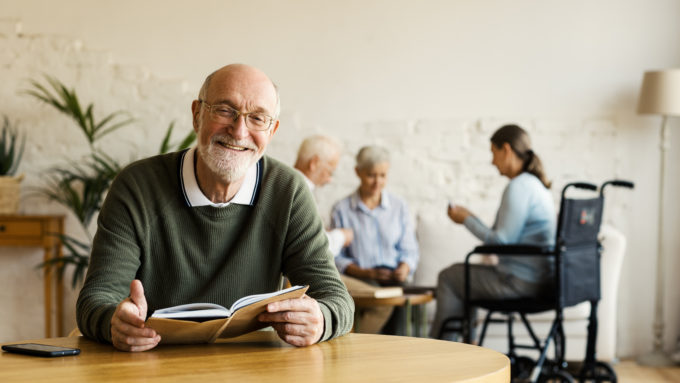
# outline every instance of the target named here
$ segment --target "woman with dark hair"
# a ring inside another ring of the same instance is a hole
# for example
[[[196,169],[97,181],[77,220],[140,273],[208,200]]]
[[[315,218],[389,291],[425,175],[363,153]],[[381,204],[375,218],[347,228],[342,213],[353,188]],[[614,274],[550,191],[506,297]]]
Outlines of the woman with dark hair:
[[[448,207],[448,215],[455,223],[462,224],[486,245],[503,244],[523,244],[541,246],[552,246],[554,242],[556,223],[554,203],[549,189],[550,185],[539,158],[532,149],[530,139],[526,131],[516,125],[505,125],[497,130],[491,137],[492,164],[496,167],[501,175],[511,179],[504,191],[494,224],[490,228],[463,206],[453,205]],[[471,269],[471,296],[476,299],[509,299],[546,294],[550,291],[550,278],[553,266],[550,259],[543,257],[503,257],[495,264],[474,264]],[[464,279],[464,264],[456,263],[439,273],[437,289],[437,310],[431,333],[433,337],[441,336],[440,330],[444,320],[451,317],[463,317]]]

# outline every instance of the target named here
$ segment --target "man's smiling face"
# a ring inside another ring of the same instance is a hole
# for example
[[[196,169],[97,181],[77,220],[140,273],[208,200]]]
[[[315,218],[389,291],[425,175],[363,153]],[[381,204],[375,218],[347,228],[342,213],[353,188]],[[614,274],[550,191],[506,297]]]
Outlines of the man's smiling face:
[[[235,121],[225,124],[215,122],[211,116],[211,109],[206,105],[226,105],[241,112],[259,112],[275,117],[277,100],[276,90],[271,82],[262,72],[250,67],[236,65],[226,67],[215,73],[209,83],[201,102],[195,101],[193,110],[194,116],[194,128],[197,132],[198,154],[211,171],[225,182],[229,183],[237,181],[244,177],[248,168],[254,164],[262,157],[273,134],[278,127],[278,119],[273,122],[270,129],[263,131],[248,130],[244,116],[239,116]]]

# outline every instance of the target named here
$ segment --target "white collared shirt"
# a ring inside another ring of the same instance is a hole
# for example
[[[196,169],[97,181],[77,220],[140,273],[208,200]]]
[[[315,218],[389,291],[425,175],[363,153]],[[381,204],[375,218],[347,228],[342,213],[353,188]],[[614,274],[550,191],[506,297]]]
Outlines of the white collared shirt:
[[[230,201],[223,203],[214,203],[209,199],[205,195],[199,187],[195,172],[195,164],[196,146],[183,153],[181,160],[180,175],[182,191],[188,206],[193,207],[204,206],[225,207],[232,203],[243,205],[253,205],[261,177],[260,161],[251,166],[247,171],[242,185],[234,196]]]
[[[343,231],[339,229],[333,229],[329,230],[325,230],[326,235],[329,243],[329,248],[334,256],[338,255],[344,246],[345,240],[345,235]],[[303,172],[296,168],[295,170],[299,172],[303,177],[307,185],[312,193],[314,193],[316,186]],[[316,197],[315,200],[316,203]]]

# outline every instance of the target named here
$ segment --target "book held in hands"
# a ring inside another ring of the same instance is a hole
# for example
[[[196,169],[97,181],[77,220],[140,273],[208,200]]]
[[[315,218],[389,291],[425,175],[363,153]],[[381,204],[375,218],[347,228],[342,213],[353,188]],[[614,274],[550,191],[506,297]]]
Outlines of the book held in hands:
[[[195,343],[210,343],[219,338],[228,338],[237,336],[269,326],[258,320],[257,316],[266,310],[266,305],[273,302],[303,297],[309,286],[294,286],[290,288],[270,293],[251,295],[239,299],[229,308],[210,303],[192,303],[156,310],[146,322],[146,326],[152,328],[161,335],[161,343],[166,344]]]

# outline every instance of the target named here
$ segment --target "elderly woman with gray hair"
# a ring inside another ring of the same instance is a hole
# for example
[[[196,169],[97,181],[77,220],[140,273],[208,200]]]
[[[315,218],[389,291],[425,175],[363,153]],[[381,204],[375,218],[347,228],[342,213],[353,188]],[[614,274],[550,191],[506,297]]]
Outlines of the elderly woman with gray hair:
[[[414,227],[405,202],[393,194],[384,190],[390,165],[389,154],[386,149],[376,146],[368,146],[362,148],[357,155],[355,171],[360,181],[360,188],[333,206],[331,227],[336,228],[348,228],[354,230],[354,241],[334,258],[336,265],[348,290],[365,290],[371,287],[379,286],[402,285],[416,269],[419,257],[418,246],[415,236]],[[361,331],[375,333],[380,331],[389,318],[392,308],[387,306],[377,308],[376,312],[364,312],[361,319]]]

